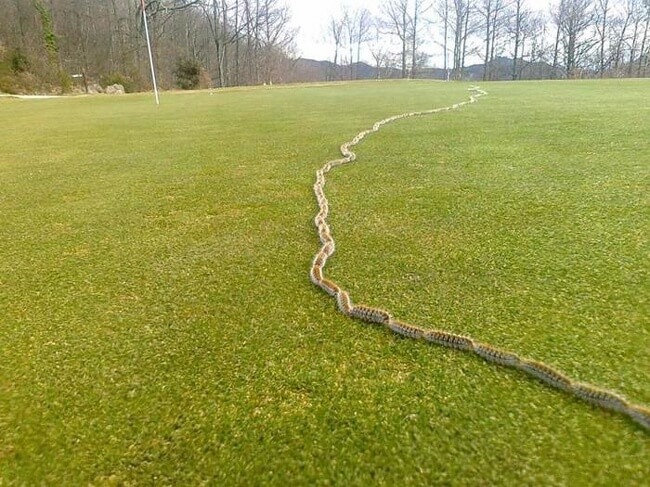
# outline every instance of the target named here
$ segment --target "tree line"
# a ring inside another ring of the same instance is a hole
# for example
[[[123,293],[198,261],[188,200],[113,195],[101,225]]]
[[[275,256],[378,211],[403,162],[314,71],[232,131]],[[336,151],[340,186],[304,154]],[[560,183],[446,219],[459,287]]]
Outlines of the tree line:
[[[73,84],[76,78],[108,84],[114,82],[122,84],[129,90],[137,90],[149,86],[147,49],[143,32],[143,9],[148,20],[155,66],[162,87],[226,86],[271,83],[290,68],[294,58],[296,31],[290,27],[290,11],[282,0],[0,0],[0,57],[0,90],[11,91],[15,84],[68,88]]]
[[[0,0],[0,91],[50,89],[68,90],[81,82],[122,83],[129,91],[149,87],[148,60],[143,28],[144,12],[151,32],[155,66],[162,88],[249,85],[297,80],[296,31],[292,26],[290,9],[283,0]],[[366,60],[374,65],[377,73],[390,69],[403,78],[418,77],[434,58],[449,79],[463,79],[468,61],[481,60],[483,80],[504,79],[503,66],[498,60],[509,58],[507,78],[549,77],[554,78],[645,76],[650,75],[650,0],[557,0],[545,11],[537,11],[525,0],[384,0],[376,13],[363,8],[346,8],[326,21],[326,41],[333,47],[328,79],[359,78],[359,61]]]
[[[342,59],[344,64],[359,62],[360,45],[366,45],[377,70],[396,67],[403,78],[418,77],[418,72],[427,66],[432,55],[440,59],[448,78],[461,80],[468,59],[480,59],[483,65],[483,80],[502,78],[497,60],[505,57],[510,59],[508,77],[514,80],[529,77],[570,78],[587,77],[641,77],[650,75],[650,0],[558,0],[546,11],[536,11],[524,0],[383,0],[378,14],[372,15],[365,9],[346,9],[329,19],[328,37],[333,47],[334,65]]]

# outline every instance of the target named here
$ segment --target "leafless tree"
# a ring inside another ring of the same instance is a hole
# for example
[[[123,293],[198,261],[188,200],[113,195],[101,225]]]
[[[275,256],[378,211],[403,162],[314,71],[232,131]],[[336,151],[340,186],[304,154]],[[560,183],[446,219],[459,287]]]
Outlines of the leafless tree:
[[[386,0],[382,6],[383,13],[385,17],[385,22],[390,33],[398,39],[401,45],[400,55],[401,61],[401,73],[402,78],[406,78],[408,74],[407,68],[409,39],[409,0]]]
[[[263,82],[272,84],[283,63],[288,58],[287,54],[293,54],[294,46],[295,31],[290,26],[290,14],[289,9],[278,0],[264,0],[263,9],[263,14],[260,19],[262,24],[261,33],[261,44],[263,56],[265,77]]]
[[[401,47],[400,54],[402,78],[415,76],[417,70],[423,58],[418,52],[423,42],[423,28],[425,24],[423,17],[431,9],[431,3],[427,0],[385,0],[382,6],[386,26],[391,35],[398,39]]]
[[[349,55],[348,61],[349,77],[350,80],[354,79],[354,56],[358,27],[357,21],[358,11],[352,11],[345,7],[343,15],[343,24],[345,36],[345,40],[347,44]]]
[[[345,15],[338,16],[340,17],[333,16],[329,18],[328,35],[334,44],[333,70],[338,71],[339,53],[344,41],[343,35],[345,23]],[[333,73],[329,73],[328,77],[331,81]]]
[[[595,19],[592,0],[561,0],[557,10],[553,13],[553,20],[557,27],[554,61],[554,68],[557,68],[558,61],[561,48],[566,76],[572,78],[579,76],[581,64],[596,44],[595,38],[590,31],[593,27],[594,19]]]
[[[415,77],[417,73],[417,69],[424,64],[427,57],[427,55],[419,52],[422,42],[422,28],[424,24],[423,17],[432,9],[432,4],[425,0],[413,0],[413,5],[411,10],[410,19],[411,63],[411,77]]]
[[[437,0],[435,7],[435,13],[442,26],[442,33],[443,39],[442,43],[443,53],[443,68],[445,72],[445,76],[448,81],[450,77],[450,73],[448,60],[449,56],[449,33],[451,29],[450,19],[451,21],[451,6],[450,4],[451,0]]]
[[[376,73],[376,79],[380,79],[382,71],[386,69],[390,63],[390,55],[384,41],[381,28],[381,19],[374,19],[371,25],[371,36],[369,44],[369,50],[374,62]]]
[[[367,9],[363,8],[357,12],[356,19],[357,19],[356,38],[356,56],[357,64],[361,61],[361,48],[364,43],[366,43],[372,39],[371,31],[374,23],[371,13]]]
[[[627,42],[628,51],[627,76],[633,76],[636,72],[635,68],[638,62],[638,58],[644,57],[645,43],[647,39],[648,25],[648,12],[649,8],[647,0],[627,0],[626,8],[631,18],[631,29],[629,38]]]
[[[483,79],[487,80],[491,79],[491,64],[495,57],[497,40],[500,33],[502,33],[506,24],[504,20],[507,4],[505,0],[482,0],[478,5],[477,10],[482,17],[485,35],[484,40],[484,70]]]
[[[643,23],[642,35],[640,49],[640,53],[637,65],[637,75],[642,77],[646,76],[646,70],[650,62],[650,0],[644,0],[642,12],[641,14],[644,18]]]
[[[468,39],[475,29],[472,19],[474,12],[471,0],[452,0],[451,16],[450,25],[453,35],[454,40],[453,57],[453,78],[457,80],[461,79],[463,70],[465,66]]]
[[[357,78],[358,70],[355,70],[360,62],[361,46],[370,39],[370,31],[373,23],[371,14],[367,9],[362,8],[351,10],[344,7],[341,20],[343,24],[344,41],[347,46],[349,55],[348,59],[349,77],[351,79]]]
[[[596,0],[594,13],[595,17],[595,27],[598,35],[599,53],[598,59],[599,71],[599,76],[602,78],[605,74],[607,61],[606,54],[607,43],[609,36],[609,25],[610,17],[609,17],[611,5],[610,0]]]
[[[524,26],[530,13],[524,6],[524,0],[514,0],[514,14],[511,18],[511,31],[513,35],[513,49],[512,72],[512,79],[515,80],[518,78],[518,59],[521,54],[522,34]]]

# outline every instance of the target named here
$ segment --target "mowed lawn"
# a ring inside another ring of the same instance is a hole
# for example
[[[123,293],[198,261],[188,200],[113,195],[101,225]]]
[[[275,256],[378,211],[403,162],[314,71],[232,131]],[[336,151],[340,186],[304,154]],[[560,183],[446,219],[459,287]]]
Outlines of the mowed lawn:
[[[0,99],[0,485],[432,485],[643,485],[650,477],[650,434],[628,418],[590,406],[514,371],[491,365],[473,356],[406,339],[340,315],[333,300],[309,283],[308,269],[319,244],[312,221],[317,208],[312,192],[315,169],[338,155],[338,146],[379,119],[402,112],[444,106],[467,99],[467,85],[416,81],[246,89],[164,95],[158,108],[149,94],[28,101]],[[638,404],[650,402],[650,81],[482,83],[490,95],[461,110],[399,121],[370,136],[357,147],[358,162],[330,173],[326,189],[337,252],[325,270],[360,302],[390,309],[396,317],[420,325],[448,329],[547,363],[578,379],[616,390]]]

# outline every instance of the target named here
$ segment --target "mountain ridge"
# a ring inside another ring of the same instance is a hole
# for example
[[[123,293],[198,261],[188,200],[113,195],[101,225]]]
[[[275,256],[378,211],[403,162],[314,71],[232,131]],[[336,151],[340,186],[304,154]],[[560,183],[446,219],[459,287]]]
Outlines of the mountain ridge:
[[[306,82],[377,79],[401,79],[401,70],[394,67],[377,67],[364,62],[358,62],[350,64],[335,64],[330,61],[318,60],[307,58],[299,58],[294,61],[293,71],[291,77],[293,82]],[[517,79],[542,79],[551,77],[553,70],[552,66],[542,61],[536,62],[530,62],[518,59]],[[487,65],[490,73],[489,80],[493,81],[512,80],[513,60],[507,57],[497,57]],[[446,80],[452,76],[452,70],[434,67],[425,67],[416,72],[415,79],[431,79]],[[470,65],[462,69],[461,79],[471,81],[484,80],[484,63]]]

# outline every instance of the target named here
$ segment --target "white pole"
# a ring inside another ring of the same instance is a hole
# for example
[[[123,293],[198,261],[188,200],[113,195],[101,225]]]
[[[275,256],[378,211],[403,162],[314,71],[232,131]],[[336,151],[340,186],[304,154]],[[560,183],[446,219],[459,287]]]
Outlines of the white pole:
[[[145,6],[144,0],[141,0],[141,5],[143,18],[144,22],[146,39],[147,43],[151,72],[153,85],[154,89],[156,104],[158,105],[160,104],[155,73],[151,46],[149,34],[148,25]]]

